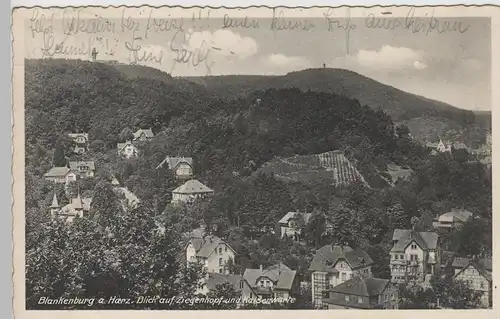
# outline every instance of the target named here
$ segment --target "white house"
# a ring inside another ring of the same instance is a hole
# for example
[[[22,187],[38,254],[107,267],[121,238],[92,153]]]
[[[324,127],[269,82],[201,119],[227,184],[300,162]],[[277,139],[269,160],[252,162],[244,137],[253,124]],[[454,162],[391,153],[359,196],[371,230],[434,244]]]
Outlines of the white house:
[[[63,218],[70,222],[74,220],[77,216],[81,218],[83,217],[85,213],[90,211],[90,207],[92,200],[91,198],[81,198],[79,194],[78,194],[77,198],[73,198],[70,203],[61,208],[59,205],[56,194],[54,192],[53,200],[50,209],[51,216],[56,217]]]
[[[234,260],[236,252],[234,250],[229,244],[217,236],[208,235],[203,237],[192,237],[186,245],[185,250],[187,263],[199,262],[202,263],[205,269],[209,273],[229,273],[227,266],[229,260]]]
[[[77,177],[77,176],[70,168],[66,167],[54,167],[46,173],[45,172],[44,177],[47,181],[51,181],[57,183],[70,183],[68,182],[76,181]]]
[[[170,170],[174,171],[176,177],[183,179],[187,179],[192,177],[193,173],[193,159],[190,157],[171,157],[167,156],[156,168],[158,169],[165,166]]]
[[[154,136],[154,135],[151,129],[140,129],[133,133],[133,140],[136,141],[142,141],[142,142],[151,140]]]
[[[433,225],[435,228],[448,229],[454,228],[464,223],[468,220],[473,216],[472,212],[466,210],[456,209],[452,208],[450,212],[445,213],[439,216],[434,220]]]
[[[258,295],[264,297],[283,298],[287,298],[293,295],[298,287],[298,282],[296,279],[296,271],[292,270],[284,264],[280,263],[263,269],[262,264],[259,269],[246,269],[243,276],[244,278]]]
[[[454,278],[467,284],[472,289],[477,292],[481,292],[481,306],[488,308],[492,306],[492,301],[490,295],[492,291],[492,258],[472,259],[460,257],[456,257],[453,261],[452,266],[454,268],[455,272]]]
[[[95,163],[92,161],[79,161],[75,162],[69,162],[69,166],[70,170],[77,173],[80,177],[85,178],[90,177],[94,177],[95,173]]]
[[[414,279],[420,282],[426,281],[433,275],[439,273],[441,266],[441,256],[438,244],[438,234],[434,232],[418,232],[410,230],[395,229],[393,235],[393,246],[390,252],[390,263],[392,282],[398,283],[402,283],[408,280]]]
[[[441,139],[440,140],[437,145],[436,148],[437,151],[442,153],[447,152],[451,152],[451,145],[448,143],[445,144]]]
[[[197,180],[193,179],[186,182],[182,185],[172,191],[172,202],[190,202],[196,199],[206,197],[211,195],[215,192]]]
[[[68,135],[71,139],[73,141],[73,145],[74,147],[73,151],[78,154],[82,154],[86,152],[87,151],[89,138],[88,133],[69,133]]]
[[[118,154],[126,158],[138,157],[139,152],[138,148],[130,141],[126,141],[125,143],[119,143],[117,144],[117,148]]]
[[[312,299],[315,307],[320,308],[323,306],[323,298],[326,291],[354,277],[372,277],[372,273],[371,268],[374,262],[365,251],[359,248],[354,249],[348,246],[330,245],[326,245],[317,250],[309,268],[311,273],[312,287]]]
[[[296,240],[300,240],[301,230],[308,222],[312,214],[311,213],[289,212],[282,218],[278,221],[281,231],[281,236],[282,238],[286,236],[293,238]]]

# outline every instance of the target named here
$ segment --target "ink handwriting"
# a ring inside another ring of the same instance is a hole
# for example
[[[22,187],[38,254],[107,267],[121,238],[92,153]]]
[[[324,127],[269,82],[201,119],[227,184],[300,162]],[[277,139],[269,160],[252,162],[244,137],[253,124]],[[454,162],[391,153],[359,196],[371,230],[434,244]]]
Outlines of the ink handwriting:
[[[251,28],[258,29],[259,27],[259,23],[256,19],[249,20],[247,16],[246,15],[244,19],[240,19],[232,18],[227,14],[225,14],[223,18],[223,28]]]
[[[314,23],[307,21],[309,20],[300,21],[296,21],[288,20],[285,18],[283,10],[280,10],[276,15],[276,8],[273,8],[273,14],[271,22],[271,27],[270,25],[271,30],[281,31],[284,30],[296,30],[309,31],[314,29],[315,27]]]
[[[405,28],[409,29],[412,33],[417,33],[421,32],[427,35],[434,30],[440,34],[450,32],[456,32],[463,33],[467,32],[470,27],[470,24],[464,26],[462,22],[458,20],[444,19],[439,19],[434,16],[434,8],[430,17],[430,18],[424,17],[426,18],[416,17],[415,14],[415,7],[412,7],[409,11],[406,17],[404,22]]]
[[[329,8],[327,12],[323,14],[326,19],[327,31],[334,32],[339,29],[343,31],[345,36],[345,50],[349,55],[350,49],[350,40],[351,32],[356,29],[357,26],[352,22],[350,15],[350,9],[348,9],[347,16],[342,18],[343,21],[337,18],[332,17],[333,13],[333,9]]]
[[[206,69],[206,75],[211,75],[211,73],[214,62],[209,62],[209,55],[211,51],[212,46],[208,44],[204,39],[199,46],[194,48],[186,48],[186,43],[189,42],[189,36],[186,40],[186,34],[183,30],[178,30],[170,42],[170,50],[175,53],[174,62],[172,69],[174,68],[177,63],[189,65],[195,68],[203,62]],[[217,50],[219,48],[213,48]]]

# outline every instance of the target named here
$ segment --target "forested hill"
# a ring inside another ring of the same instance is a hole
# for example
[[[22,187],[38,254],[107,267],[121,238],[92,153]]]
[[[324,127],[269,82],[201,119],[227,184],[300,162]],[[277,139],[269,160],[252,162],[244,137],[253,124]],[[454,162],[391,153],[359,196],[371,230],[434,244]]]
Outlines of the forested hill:
[[[457,140],[476,145],[483,142],[487,131],[490,127],[489,122],[484,120],[476,121],[474,112],[459,109],[447,104],[402,91],[349,70],[325,68],[327,69],[310,69],[289,73],[283,76],[249,76],[243,75],[213,76],[200,78],[192,77],[188,79],[205,87],[223,97],[232,98],[236,96],[244,96],[256,90],[264,90],[270,88],[296,88],[306,91],[310,90],[320,92],[340,94],[359,101],[362,105],[367,105],[374,109],[380,108],[390,115],[395,122],[407,124],[410,128],[414,137],[435,140],[439,135],[447,139]]]

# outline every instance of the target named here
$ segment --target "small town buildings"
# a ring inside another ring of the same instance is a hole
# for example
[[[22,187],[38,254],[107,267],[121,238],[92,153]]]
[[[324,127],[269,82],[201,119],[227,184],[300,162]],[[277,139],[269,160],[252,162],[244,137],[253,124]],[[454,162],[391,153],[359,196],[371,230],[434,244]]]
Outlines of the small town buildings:
[[[140,129],[133,133],[133,141],[137,141],[144,142],[151,140],[154,136],[154,135],[151,129]]]
[[[68,134],[69,138],[73,141],[73,149],[74,153],[81,154],[82,154],[86,152],[88,148],[89,138],[88,133],[72,133]]]
[[[452,208],[450,212],[445,213],[439,216],[434,220],[433,225],[435,228],[446,229],[450,229],[455,228],[464,223],[468,220],[473,216],[472,212],[465,210]]]
[[[431,148],[434,150],[430,153],[434,155],[435,155],[438,153],[444,153],[446,152],[451,153],[451,150],[452,146],[450,143],[446,142],[443,142],[440,138],[439,142],[435,143],[436,142],[428,142],[427,141],[426,146]]]
[[[172,170],[177,178],[184,179],[190,179],[193,175],[193,159],[190,157],[171,157],[167,156],[156,168],[158,169],[162,167],[166,167],[167,169]]]
[[[229,274],[227,267],[229,260],[233,261],[236,253],[234,249],[226,242],[217,236],[209,235],[205,235],[204,232],[198,236],[191,237],[185,248],[187,264],[197,262],[202,263],[207,272],[214,272],[222,274]]]
[[[239,292],[241,299],[257,298],[257,294],[247,281],[246,281],[242,275],[213,273],[208,273],[206,278],[203,282],[203,288],[196,292],[201,294],[206,295],[211,291],[215,289],[217,286],[225,283],[229,283],[234,288],[236,292]],[[241,301],[236,307],[240,307],[244,304]]]
[[[281,237],[290,237],[297,241],[300,240],[302,228],[307,224],[312,214],[310,213],[292,212],[288,212],[283,218],[279,220],[279,222],[281,233]]]
[[[53,200],[50,209],[51,216],[56,217],[63,218],[70,222],[74,220],[75,217],[83,218],[84,214],[90,211],[90,207],[92,200],[91,198],[81,198],[79,194],[76,198],[71,199],[71,202],[61,208],[59,205],[56,194],[54,192]]]
[[[372,277],[371,268],[374,262],[365,251],[359,248],[354,249],[348,246],[332,245],[326,245],[317,250],[309,268],[311,273],[312,291],[312,300],[315,307],[319,308],[323,308],[323,298],[326,291],[350,279],[357,277]]]
[[[258,295],[264,298],[287,298],[294,295],[300,285],[296,277],[297,272],[291,269],[282,263],[280,263],[263,269],[262,264],[259,269],[246,269],[243,276]]]
[[[471,258],[455,257],[452,264],[455,273],[454,278],[467,284],[473,290],[481,293],[481,305],[485,308],[492,307],[491,292],[492,293],[492,258]]]
[[[82,178],[94,177],[95,173],[95,163],[92,161],[78,161],[76,162],[69,162],[69,167],[71,171],[76,173],[77,174]]]
[[[78,175],[67,167],[54,167],[46,173],[45,172],[44,177],[47,181],[51,181],[55,183],[68,183],[74,181],[76,181]]]
[[[393,246],[390,252],[390,263],[392,282],[397,283],[402,283],[413,278],[421,283],[440,271],[440,250],[438,244],[438,234],[434,232],[418,232],[411,230],[395,229],[393,235]]]
[[[391,284],[389,280],[377,278],[369,278],[355,277],[344,282],[339,285],[327,290],[323,302],[323,309],[398,309],[398,290],[396,286]]]
[[[195,179],[191,179],[186,182],[182,185],[172,191],[172,202],[188,202],[188,203],[200,198],[204,198],[213,194],[214,191],[197,180]]]
[[[128,158],[137,157],[139,153],[139,152],[138,148],[130,141],[126,141],[125,143],[119,143],[117,144],[117,148],[118,154],[128,159]]]

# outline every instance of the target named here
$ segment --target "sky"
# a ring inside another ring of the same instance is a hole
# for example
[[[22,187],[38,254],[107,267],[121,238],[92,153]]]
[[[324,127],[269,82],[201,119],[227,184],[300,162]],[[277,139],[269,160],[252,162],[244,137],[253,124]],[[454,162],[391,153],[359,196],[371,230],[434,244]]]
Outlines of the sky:
[[[270,18],[248,19],[245,26],[240,25],[245,21],[228,16],[224,18],[209,18],[204,11],[192,18],[156,16],[154,11],[144,13],[144,18],[133,18],[124,10],[120,19],[109,20],[80,14],[73,9],[53,17],[46,13],[34,12],[25,24],[25,58],[71,58],[91,60],[90,48],[97,48],[97,60],[115,60],[122,63],[137,63],[157,68],[170,73],[174,76],[194,76],[236,74],[279,75],[308,68],[330,67],[348,69],[408,92],[445,102],[457,107],[472,110],[491,110],[491,31],[489,18],[436,18],[433,31],[428,28],[430,19],[387,18],[383,21],[372,18],[335,18],[326,11],[323,17],[303,18],[288,18],[276,11],[274,20]],[[419,30],[415,28],[420,24],[424,26]]]

